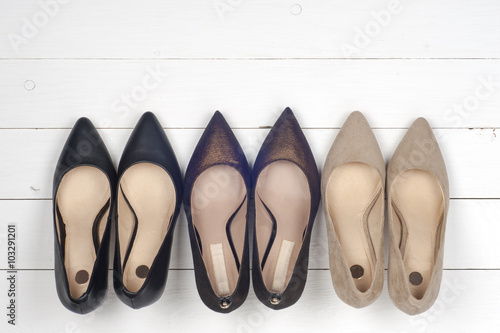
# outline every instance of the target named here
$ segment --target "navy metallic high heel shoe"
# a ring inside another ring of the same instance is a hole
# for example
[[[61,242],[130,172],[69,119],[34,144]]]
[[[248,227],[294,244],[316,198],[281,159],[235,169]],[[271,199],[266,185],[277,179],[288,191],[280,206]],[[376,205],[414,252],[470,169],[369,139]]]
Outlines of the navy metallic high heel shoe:
[[[152,112],[146,112],[138,122],[125,147],[118,169],[116,241],[114,265],[114,288],[120,300],[129,306],[136,309],[150,305],[157,301],[163,293],[166,284],[174,229],[182,200],[182,175],[175,154],[161,125]]]
[[[310,235],[320,200],[320,176],[313,155],[302,131],[292,111],[287,107],[277,121],[264,141],[253,168],[252,181],[254,218],[252,222],[253,228],[253,264],[252,271],[254,290],[259,300],[271,309],[282,309],[292,305],[299,299],[303,291],[307,277]]]
[[[83,314],[91,312],[102,304],[106,295],[108,276],[109,245],[113,203],[115,199],[116,173],[112,160],[99,134],[88,118],[80,118],[76,123],[67,140],[57,163],[53,181],[54,244],[55,248],[55,275],[57,292],[61,302],[66,308],[76,313]]]
[[[200,297],[207,307],[217,312],[228,313],[239,307],[246,299],[249,287],[249,247],[247,222],[248,218],[249,193],[251,184],[249,167],[244,154],[236,138],[221,113],[217,111],[212,118],[196,147],[185,174],[184,193],[184,202],[191,244],[196,282]]]

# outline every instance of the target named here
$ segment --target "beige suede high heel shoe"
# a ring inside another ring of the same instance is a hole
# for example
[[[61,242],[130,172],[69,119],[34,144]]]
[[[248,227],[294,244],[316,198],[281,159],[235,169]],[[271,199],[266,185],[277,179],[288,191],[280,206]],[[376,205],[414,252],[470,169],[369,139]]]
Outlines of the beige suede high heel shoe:
[[[384,207],[385,163],[376,139],[366,119],[361,113],[356,111],[349,116],[336,138],[326,159],[322,176],[322,195],[329,243],[330,267],[334,287],[338,296],[346,303],[357,308],[364,307],[374,302],[382,291],[384,277],[383,250]]]
[[[422,313],[431,307],[438,296],[442,275],[445,226],[449,202],[449,187],[446,167],[436,139],[427,121],[420,117],[413,123],[396,150],[389,164],[387,172],[387,182],[390,248],[388,280],[389,292],[393,302],[401,310],[411,315]]]

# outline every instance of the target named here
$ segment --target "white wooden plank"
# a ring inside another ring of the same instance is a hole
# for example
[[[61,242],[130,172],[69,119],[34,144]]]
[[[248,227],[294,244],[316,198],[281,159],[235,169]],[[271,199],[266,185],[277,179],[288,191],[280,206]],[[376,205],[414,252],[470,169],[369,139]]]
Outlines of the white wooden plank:
[[[500,269],[500,244],[497,240],[500,229],[497,218],[500,214],[500,200],[452,200],[446,236],[444,268],[453,269]],[[0,200],[0,207],[3,217],[0,221],[0,246],[5,249],[7,225],[14,223],[17,225],[17,248],[18,252],[17,269],[53,269],[53,246],[52,207],[50,200]],[[310,251],[310,269],[329,269],[328,246],[323,212],[320,208],[313,230]],[[193,269],[186,219],[181,212],[174,235],[173,249],[170,267],[174,269]],[[6,250],[0,253],[0,269],[7,269]]]
[[[496,0],[460,1],[447,0],[436,2],[431,0],[409,1],[370,0],[353,2],[348,0],[296,2],[287,0],[277,1],[205,1],[201,0],[184,2],[147,1],[139,3],[132,1],[92,1],[42,0],[28,0],[20,4],[14,0],[0,3],[0,34],[5,37],[0,40],[0,57],[63,58],[199,57],[303,58],[334,57],[388,58],[399,57],[469,57],[500,57],[500,45],[496,38],[500,33],[500,28],[496,23],[500,8]]]
[[[286,332],[304,331],[375,332],[500,332],[500,318],[497,313],[500,298],[500,243],[496,239],[500,231],[499,146],[496,133],[500,127],[500,46],[498,42],[500,3],[495,0],[462,1],[402,0],[325,1],[253,0],[132,1],[0,0],[0,212],[0,302],[5,307],[0,332],[153,332],[157,331],[194,332]],[[340,126],[351,111],[360,109],[372,124],[387,162],[408,126],[417,116],[425,116],[434,128],[448,165],[452,197],[445,245],[444,278],[438,302],[425,314],[409,318],[391,304],[386,283],[380,299],[367,309],[355,310],[342,303],[334,293],[328,268],[328,252],[324,221],[321,208],[312,234],[309,279],[301,301],[289,309],[276,312],[262,306],[251,289],[247,302],[231,315],[218,315],[203,306],[196,290],[185,216],[181,213],[174,239],[171,267],[165,295],[155,305],[136,312],[122,304],[113,293],[111,279],[106,304],[88,316],[78,316],[64,309],[57,298],[54,281],[51,194],[53,169],[70,128],[79,116],[87,116],[98,126],[116,164],[132,128],[144,110],[152,110],[167,130],[183,170],[214,109],[222,110],[252,163],[268,130],[286,105],[292,108],[304,129],[320,167]],[[18,327],[6,325],[7,286],[6,231],[9,223],[16,223],[18,232]],[[17,37],[20,43],[14,46],[11,39]]]
[[[285,310],[275,311],[266,307],[257,300],[252,289],[245,303],[236,311],[227,315],[216,314],[204,306],[198,296],[192,271],[170,271],[166,289],[162,298],[152,306],[139,310],[130,309],[119,301],[111,287],[103,306],[85,316],[74,314],[60,304],[56,294],[53,271],[23,271],[18,274],[18,319],[16,328],[7,325],[5,317],[0,322],[1,332],[92,332],[99,331],[114,332],[133,331],[150,332],[174,330],[178,332],[218,332],[222,331],[237,332],[260,332],[330,330],[341,332],[467,332],[475,331],[496,332],[500,327],[500,318],[497,314],[500,272],[496,271],[445,271],[440,295],[432,308],[419,316],[411,317],[398,310],[391,302],[386,285],[378,301],[363,309],[353,309],[339,300],[333,289],[329,271],[311,271],[302,297],[295,305]],[[2,277],[0,284],[1,290],[7,290],[6,279]],[[2,304],[6,302],[6,295],[2,293]]]
[[[240,128],[254,128],[273,124],[277,116],[287,105],[300,115],[301,126],[309,128],[328,128],[341,126],[350,111],[361,110],[374,128],[407,128],[412,120],[420,116],[428,118],[432,126],[441,128],[500,127],[500,60],[360,60],[356,61],[334,60],[230,60],[226,61],[198,60],[7,60],[0,62],[0,89],[3,93],[0,114],[0,128],[69,128],[79,116],[89,116],[99,128],[132,128],[141,113],[146,110],[154,111],[159,115],[164,126],[169,128],[204,127],[210,113],[218,109],[224,112],[232,126]]]
[[[46,199],[52,197],[52,177],[59,154],[69,133],[69,129],[25,130],[5,129],[0,131],[0,141],[6,144],[0,145],[1,167],[0,180],[0,199]],[[435,131],[440,143],[448,168],[452,198],[500,198],[500,189],[494,179],[498,179],[498,171],[500,167],[499,141],[496,137],[495,129],[441,129]],[[196,144],[202,134],[202,129],[166,129],[183,171],[186,167]],[[333,129],[304,129],[320,169],[338,130]],[[236,129],[235,132],[246,155],[248,160],[252,164],[269,129]],[[131,129],[108,129],[99,131],[116,164],[118,164],[123,148],[131,132]],[[374,131],[378,139],[386,161],[388,161],[406,130],[399,129],[378,129]],[[206,123],[211,115],[207,113],[204,117]]]

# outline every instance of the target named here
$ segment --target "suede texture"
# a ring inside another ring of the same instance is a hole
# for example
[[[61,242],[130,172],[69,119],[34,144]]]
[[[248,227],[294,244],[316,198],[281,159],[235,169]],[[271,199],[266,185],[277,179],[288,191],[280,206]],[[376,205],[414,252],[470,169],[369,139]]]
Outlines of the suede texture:
[[[389,164],[387,172],[388,212],[389,233],[390,241],[388,284],[390,296],[394,304],[401,310],[410,315],[415,315],[426,311],[434,304],[439,292],[442,277],[444,246],[444,238],[449,202],[449,185],[445,163],[436,139],[427,121],[423,118],[418,118],[409,129],[397,148]],[[403,171],[416,169],[428,171],[436,177],[442,189],[445,202],[440,234],[436,247],[436,260],[428,286],[422,298],[418,299],[411,295],[407,274],[399,246],[401,239],[401,225],[395,217],[392,208],[391,189],[394,181]]]
[[[364,292],[358,290],[351,275],[350,269],[344,254],[329,212],[329,202],[327,202],[326,189],[331,176],[336,168],[346,163],[357,162],[368,164],[379,172],[383,188],[385,183],[385,163],[377,141],[366,119],[361,112],[355,111],[348,118],[341,129],[331,147],[326,159],[322,176],[321,185],[323,205],[326,221],[328,239],[330,268],[333,284],[336,292],[340,299],[349,305],[359,309],[374,302],[379,296],[383,288],[384,272],[383,234],[384,222],[384,216],[374,225],[370,225],[369,238],[368,242],[372,244],[375,254],[375,267],[372,283],[369,289]],[[384,197],[384,188],[380,196]]]

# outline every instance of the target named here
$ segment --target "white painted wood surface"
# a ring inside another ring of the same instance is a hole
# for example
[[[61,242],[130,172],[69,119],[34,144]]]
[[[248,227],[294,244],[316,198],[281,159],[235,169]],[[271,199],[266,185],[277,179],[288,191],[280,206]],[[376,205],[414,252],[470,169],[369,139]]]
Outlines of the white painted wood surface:
[[[0,199],[50,199],[52,194],[52,175],[59,155],[70,130],[66,129],[0,129],[0,142],[5,142],[0,148],[0,156],[9,156],[10,161],[3,166],[5,172],[0,173],[0,182],[5,185],[0,188]],[[435,131],[449,167],[448,173],[452,184],[450,189],[452,198],[500,198],[500,188],[496,182],[492,181],[497,176],[500,169],[500,139],[496,138],[497,128],[491,129],[439,129]],[[167,129],[166,132],[173,146],[182,169],[186,168],[192,153],[204,129]],[[320,169],[331,145],[338,131],[337,129],[304,129]],[[252,164],[269,129],[235,129],[234,131],[246,155],[248,162]],[[118,165],[122,151],[132,130],[128,129],[102,129],[100,133],[116,165]],[[387,162],[407,129],[375,129],[374,131]],[[212,111],[198,113],[206,125],[212,115]],[[298,119],[306,118],[311,115],[296,112]],[[168,112],[158,112],[159,118],[168,118]],[[238,114],[229,112],[228,118],[238,118]],[[74,122],[72,116],[68,126],[72,126]],[[346,118],[350,112],[341,112]],[[279,111],[272,115],[279,116]],[[408,124],[414,119],[410,117]]]
[[[26,0],[19,4],[14,0],[6,0],[0,4],[0,35],[16,34],[25,38],[15,50],[8,38],[1,38],[0,56],[4,58],[152,58],[156,57],[177,58],[298,58],[345,58],[348,54],[341,47],[348,43],[359,50],[350,57],[373,58],[482,58],[499,57],[500,47],[497,37],[500,33],[500,27],[496,22],[500,11],[497,0],[464,1],[402,0],[397,2],[388,0],[354,1],[347,0],[329,1],[312,0],[299,2],[288,0],[217,0],[213,1],[195,0],[186,2],[149,0],[140,2],[130,0],[84,1],[58,0],[61,4],[51,11],[43,9],[38,0]],[[220,4],[226,4],[225,11],[215,9]],[[51,15],[42,15],[43,12],[56,12]],[[391,13],[382,16],[381,11]]]
[[[18,230],[18,326],[7,325],[5,311],[0,312],[0,332],[222,332],[297,332],[305,331],[368,332],[500,332],[500,276],[500,144],[497,135],[500,130],[500,3],[496,0],[461,1],[443,0],[300,1],[278,0],[148,1],[5,0],[0,3],[0,213],[0,309],[7,306],[6,225],[16,222]],[[80,116],[87,116],[95,123],[117,165],[123,148],[138,118],[146,109],[155,112],[165,128],[183,169],[212,113],[217,109],[223,112],[252,163],[270,127],[286,105],[291,107],[302,125],[320,168],[341,124],[352,110],[361,110],[369,119],[387,162],[407,128],[419,115],[427,118],[435,130],[448,166],[452,197],[446,238],[445,269],[441,293],[433,309],[416,317],[407,316],[392,306],[386,286],[379,300],[363,310],[352,309],[337,298],[331,285],[324,220],[320,210],[312,235],[309,278],[303,296],[295,306],[281,311],[271,311],[258,302],[251,288],[247,302],[231,315],[221,315],[208,310],[197,296],[185,217],[181,213],[174,239],[171,269],[164,296],[156,304],[137,312],[120,303],[111,287],[104,306],[82,317],[65,310],[57,298],[54,281],[51,199],[52,176],[57,158],[71,127]]]
[[[342,303],[333,290],[329,270],[311,270],[303,295],[293,308],[281,311],[275,311],[263,306],[252,292],[240,309],[228,315],[214,313],[202,303],[198,296],[192,271],[180,270],[170,270],[165,292],[162,298],[152,306],[138,310],[130,309],[119,301],[113,290],[109,290],[104,306],[85,316],[74,314],[66,310],[53,295],[55,286],[53,271],[39,271],[23,271],[19,273],[19,281],[23,288],[23,298],[19,303],[20,320],[19,331],[26,332],[156,332],[174,331],[179,332],[302,332],[311,331],[356,332],[466,332],[477,331],[496,332],[498,327],[498,312],[490,295],[500,293],[499,283],[500,275],[498,271],[445,271],[440,295],[434,307],[419,316],[411,317],[398,310],[391,302],[386,285],[378,300],[368,308],[354,309]],[[5,280],[0,279],[0,288],[5,289]]]
[[[0,114],[0,128],[68,128],[79,116],[86,115],[100,128],[132,128],[143,110],[155,111],[166,128],[204,128],[211,113],[218,109],[225,114],[232,127],[249,128],[272,125],[284,107],[289,106],[298,114],[302,126],[308,128],[325,128],[340,127],[346,118],[346,112],[357,108],[365,114],[374,128],[407,128],[416,117],[423,116],[436,128],[500,127],[500,67],[497,60],[403,60],[397,59],[340,60],[133,60],[0,60],[2,99],[2,110],[10,112]]]

